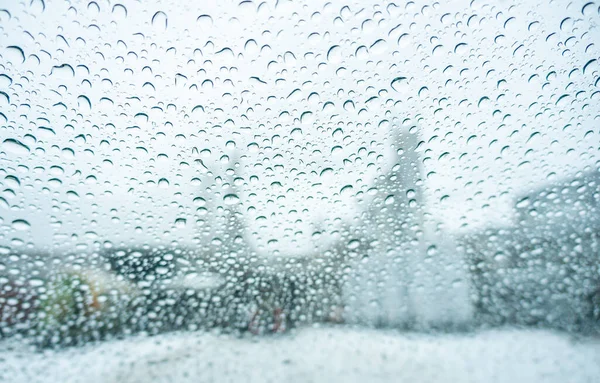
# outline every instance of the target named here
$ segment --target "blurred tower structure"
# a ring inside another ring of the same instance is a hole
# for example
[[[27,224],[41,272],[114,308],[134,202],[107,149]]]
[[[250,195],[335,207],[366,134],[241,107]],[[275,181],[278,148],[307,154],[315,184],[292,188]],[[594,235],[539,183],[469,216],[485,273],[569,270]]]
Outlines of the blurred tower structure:
[[[418,148],[419,136],[405,127],[396,127],[392,134],[396,151],[389,172],[380,178],[374,186],[378,191],[368,210],[363,213],[361,227],[362,245],[349,253],[350,272],[344,287],[345,307],[345,320],[352,323],[380,327],[414,327],[421,328],[463,325],[470,320],[472,313],[467,269],[462,254],[458,254],[454,243],[435,228],[435,223],[427,217],[422,164]]]

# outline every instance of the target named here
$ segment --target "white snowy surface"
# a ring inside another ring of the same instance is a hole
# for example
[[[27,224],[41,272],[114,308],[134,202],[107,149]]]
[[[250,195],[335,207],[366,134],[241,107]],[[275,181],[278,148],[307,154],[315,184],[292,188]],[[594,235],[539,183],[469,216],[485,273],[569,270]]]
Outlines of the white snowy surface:
[[[11,351],[4,345],[0,351],[0,380],[8,382],[111,382],[195,382],[475,382],[497,382],[522,383],[541,382],[600,382],[600,339],[574,340],[566,335],[542,331],[498,330],[465,334],[404,334],[390,331],[360,330],[343,328],[304,329],[294,334],[275,337],[241,339],[204,333],[187,333],[163,335],[155,337],[138,337],[81,348],[74,348],[57,352],[16,351],[18,347]]]

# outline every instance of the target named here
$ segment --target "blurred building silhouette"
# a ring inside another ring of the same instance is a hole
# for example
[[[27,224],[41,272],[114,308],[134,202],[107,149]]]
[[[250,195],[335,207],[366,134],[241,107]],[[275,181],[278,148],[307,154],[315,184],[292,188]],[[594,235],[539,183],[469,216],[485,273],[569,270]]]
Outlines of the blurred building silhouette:
[[[560,234],[564,231],[574,231],[582,234],[600,230],[600,171],[594,170],[580,173],[574,177],[546,185],[518,197],[515,202],[515,206],[517,217],[517,223],[529,231],[541,234],[555,235]]]
[[[579,173],[573,177],[554,182],[518,196],[514,202],[516,217],[514,227],[494,229],[468,235],[462,239],[470,256],[474,284],[477,295],[477,305],[480,321],[491,324],[515,324],[557,327],[570,330],[582,330],[598,324],[597,303],[600,293],[600,173],[596,170]]]
[[[393,142],[397,149],[390,171],[380,178],[374,186],[379,190],[371,205],[361,218],[360,245],[349,251],[349,263],[351,271],[345,285],[345,318],[351,322],[372,326],[421,328],[462,325],[469,321],[472,313],[469,291],[469,281],[463,255],[458,253],[452,241],[435,229],[435,223],[426,220],[426,205],[421,155],[418,150],[419,136],[404,126],[393,131]]]

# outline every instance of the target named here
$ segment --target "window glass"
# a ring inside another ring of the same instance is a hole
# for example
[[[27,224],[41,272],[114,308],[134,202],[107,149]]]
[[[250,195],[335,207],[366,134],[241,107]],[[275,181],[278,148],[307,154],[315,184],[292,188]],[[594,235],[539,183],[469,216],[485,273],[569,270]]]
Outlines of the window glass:
[[[271,1],[0,0],[0,380],[15,382],[285,381],[592,382],[600,375],[600,85],[600,2],[587,0],[411,1]]]

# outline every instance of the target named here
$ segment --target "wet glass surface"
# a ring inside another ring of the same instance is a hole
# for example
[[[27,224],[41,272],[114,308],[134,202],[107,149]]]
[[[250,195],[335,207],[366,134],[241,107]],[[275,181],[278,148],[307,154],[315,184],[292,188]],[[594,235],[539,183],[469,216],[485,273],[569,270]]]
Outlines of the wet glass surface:
[[[283,381],[594,382],[600,374],[600,49],[600,3],[596,1],[296,1],[243,1],[239,2],[0,0],[0,380],[14,382]]]

